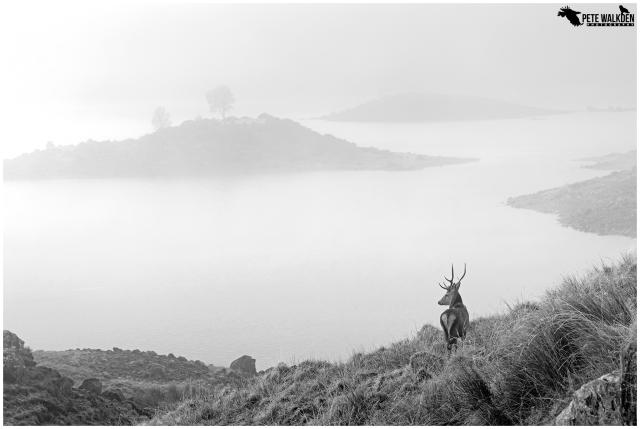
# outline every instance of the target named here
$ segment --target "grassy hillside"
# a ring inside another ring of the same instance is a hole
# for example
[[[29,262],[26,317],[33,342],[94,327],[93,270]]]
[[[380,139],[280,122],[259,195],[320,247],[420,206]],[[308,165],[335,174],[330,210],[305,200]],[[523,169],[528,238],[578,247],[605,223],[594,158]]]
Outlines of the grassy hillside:
[[[516,305],[503,315],[473,320],[465,345],[450,356],[446,354],[440,329],[426,325],[416,336],[369,353],[355,355],[345,363],[306,361],[290,366],[282,364],[245,381],[239,388],[225,387],[206,390],[174,407],[159,411],[150,423],[166,425],[231,425],[258,424],[263,425],[348,424],[371,425],[541,424],[549,422],[568,403],[570,394],[584,383],[619,368],[620,350],[629,343],[636,341],[636,257],[626,257],[619,263],[595,268],[583,278],[568,278],[539,301]]]
[[[637,208],[637,168],[629,170],[615,172],[605,176],[548,190],[508,199],[508,204],[517,208],[531,209],[545,213],[557,214],[561,224],[581,231],[597,233],[603,235],[622,235],[636,238]]]
[[[76,145],[50,147],[4,161],[4,179],[19,179],[143,177],[205,176],[209,175],[334,170],[408,170],[466,162],[471,160],[402,153],[357,146],[353,143],[328,135],[322,135],[291,120],[280,119],[264,114],[256,119],[230,119],[224,122],[212,119],[188,120],[178,126],[166,128],[139,138],[120,141],[87,142]]]

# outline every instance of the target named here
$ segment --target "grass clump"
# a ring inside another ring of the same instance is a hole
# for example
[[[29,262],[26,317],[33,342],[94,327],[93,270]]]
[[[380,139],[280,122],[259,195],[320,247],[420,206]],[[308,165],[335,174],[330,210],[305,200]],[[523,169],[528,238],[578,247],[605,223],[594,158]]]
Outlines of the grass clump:
[[[230,386],[209,389],[170,408],[157,413],[150,424],[215,425],[470,425],[548,424],[567,403],[573,391],[586,382],[620,368],[620,352],[630,343],[636,343],[636,258],[627,255],[618,263],[595,268],[584,277],[565,279],[558,288],[550,291],[538,302],[528,302],[515,305],[504,314],[472,320],[464,346],[448,354],[439,328],[427,325],[413,337],[367,353],[358,353],[344,363],[305,361],[297,365],[279,365],[242,382],[238,387]]]

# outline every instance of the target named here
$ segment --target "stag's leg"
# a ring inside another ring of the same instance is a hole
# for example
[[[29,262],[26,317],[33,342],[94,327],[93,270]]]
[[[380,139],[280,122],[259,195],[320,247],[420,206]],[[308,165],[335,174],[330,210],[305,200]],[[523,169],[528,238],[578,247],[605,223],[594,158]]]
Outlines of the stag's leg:
[[[448,328],[446,325],[446,316],[447,315],[443,314],[440,319],[441,326],[443,330],[445,338],[445,343],[447,347],[447,351],[451,349],[450,341],[450,337],[449,333]]]
[[[451,337],[449,340],[447,348],[450,352],[453,348],[457,349],[457,338],[455,337]]]
[[[466,334],[459,326],[456,333],[456,335],[460,340],[460,346],[463,347],[466,336]]]

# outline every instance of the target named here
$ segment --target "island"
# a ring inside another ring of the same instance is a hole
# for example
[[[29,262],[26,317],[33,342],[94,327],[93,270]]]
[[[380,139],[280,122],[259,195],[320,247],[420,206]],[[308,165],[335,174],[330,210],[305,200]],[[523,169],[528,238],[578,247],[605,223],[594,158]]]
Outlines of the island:
[[[637,234],[637,171],[635,151],[622,154],[611,154],[599,157],[585,159],[594,163],[584,167],[602,170],[609,169],[616,170],[623,168],[608,175],[531,194],[510,198],[507,202],[511,207],[535,210],[540,212],[558,215],[561,224],[581,231],[595,233],[601,235],[621,235],[635,238]]]
[[[623,153],[613,153],[602,156],[585,158],[580,160],[589,162],[590,163],[582,167],[598,170],[604,170],[615,171],[631,169],[637,165],[637,154],[636,150]]]
[[[566,112],[521,105],[502,101],[479,97],[430,93],[409,93],[387,96],[372,100],[348,109],[326,115],[321,118],[330,121],[363,122],[429,122],[504,119],[542,116],[562,113]]]
[[[4,180],[32,179],[203,176],[233,174],[335,170],[411,170],[473,161],[469,158],[456,158],[394,152],[367,147],[361,147],[351,142],[326,134],[322,135],[293,121],[263,114],[256,118],[230,118],[223,121],[212,119],[188,120],[176,127],[167,127],[139,138],[120,141],[89,141],[75,145],[53,146],[4,161]]]

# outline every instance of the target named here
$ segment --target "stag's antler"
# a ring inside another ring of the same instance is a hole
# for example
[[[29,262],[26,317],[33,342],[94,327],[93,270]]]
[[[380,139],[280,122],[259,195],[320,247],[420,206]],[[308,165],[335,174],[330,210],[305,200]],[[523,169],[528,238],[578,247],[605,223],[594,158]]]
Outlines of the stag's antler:
[[[454,268],[452,263],[451,272],[451,279],[448,279],[445,274],[444,279],[446,280],[451,284],[455,283],[454,282]]]
[[[462,280],[466,274],[466,262],[464,265],[464,270],[463,274],[459,279],[457,283],[459,284]]]

